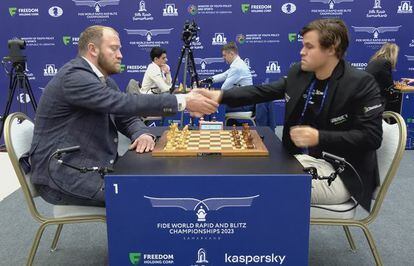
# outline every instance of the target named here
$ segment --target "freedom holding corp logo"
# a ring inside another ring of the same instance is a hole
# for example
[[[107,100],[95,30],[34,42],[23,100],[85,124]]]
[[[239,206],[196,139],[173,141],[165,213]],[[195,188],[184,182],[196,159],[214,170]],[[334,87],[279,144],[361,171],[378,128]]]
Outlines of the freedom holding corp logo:
[[[145,264],[149,264],[154,265],[152,264],[161,265],[169,265],[174,264],[174,255],[172,254],[150,254],[138,252],[130,252],[129,255],[129,259],[131,264],[134,265]]]
[[[140,261],[141,257],[141,253],[134,252],[130,252],[132,253],[129,253],[129,258],[132,265],[138,265]]]

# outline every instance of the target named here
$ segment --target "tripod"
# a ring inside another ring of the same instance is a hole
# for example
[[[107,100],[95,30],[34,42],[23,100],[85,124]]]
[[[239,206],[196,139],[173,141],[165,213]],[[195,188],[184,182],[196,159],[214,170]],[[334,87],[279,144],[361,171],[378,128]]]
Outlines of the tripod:
[[[184,58],[185,62],[183,76],[183,81],[184,91],[186,91],[187,85],[186,87],[187,77],[187,71],[190,75],[190,83],[192,88],[194,83],[198,88],[199,84],[199,78],[196,70],[193,52],[191,48],[190,43],[191,37],[190,40],[184,40],[185,44],[183,46],[181,50],[181,54],[179,60],[177,69],[173,79],[172,86],[169,93],[173,93],[175,89],[175,86],[180,69],[182,63]],[[184,114],[184,110],[181,114],[181,118],[180,120],[181,126],[183,126]],[[192,125],[193,123],[192,118],[190,118],[190,124]]]
[[[185,43],[182,47],[177,69],[173,79],[172,86],[169,93],[173,93],[177,79],[183,59],[185,60],[184,70],[183,75],[183,83],[184,89],[186,89],[187,73],[188,71],[190,74],[190,81],[192,86],[195,81],[197,86],[199,85],[199,78],[197,73],[196,70],[193,52],[191,48],[190,43],[185,41]]]
[[[5,121],[10,112],[11,105],[15,94],[16,89],[19,88],[24,94],[23,99],[19,99],[20,104],[22,102],[27,104],[26,95],[28,95],[34,111],[37,109],[37,104],[32,90],[27,76],[24,71],[25,69],[25,62],[18,62],[13,64],[11,70],[8,74],[10,77],[8,93],[8,97],[5,109],[3,114],[0,118],[1,122],[0,137],[3,133],[3,130]]]

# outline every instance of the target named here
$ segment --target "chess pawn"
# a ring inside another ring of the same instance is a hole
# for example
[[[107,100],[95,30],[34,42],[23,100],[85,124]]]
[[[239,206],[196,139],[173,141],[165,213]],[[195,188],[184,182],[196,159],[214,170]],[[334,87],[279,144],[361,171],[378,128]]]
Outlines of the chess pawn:
[[[180,84],[178,88],[178,92],[182,93],[183,91],[184,93],[184,88],[183,83],[180,83]]]

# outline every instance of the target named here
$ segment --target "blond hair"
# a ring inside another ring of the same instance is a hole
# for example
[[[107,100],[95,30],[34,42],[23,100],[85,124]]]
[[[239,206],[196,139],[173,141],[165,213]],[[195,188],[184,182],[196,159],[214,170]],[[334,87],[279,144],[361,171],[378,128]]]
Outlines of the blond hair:
[[[396,67],[399,50],[399,46],[397,44],[393,43],[384,43],[380,49],[371,57],[370,62],[376,59],[378,59],[382,58],[387,60],[391,62],[392,68],[395,69]]]
[[[102,39],[104,29],[105,30],[109,30],[115,32],[119,36],[118,32],[114,29],[110,27],[98,25],[94,25],[87,28],[81,33],[78,44],[78,51],[79,55],[83,55],[87,52],[89,43],[92,43],[98,46],[100,46]]]

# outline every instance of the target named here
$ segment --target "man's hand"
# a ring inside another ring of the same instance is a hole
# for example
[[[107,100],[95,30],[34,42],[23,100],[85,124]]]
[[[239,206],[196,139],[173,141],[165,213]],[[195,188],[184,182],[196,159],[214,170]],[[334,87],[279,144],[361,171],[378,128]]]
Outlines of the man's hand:
[[[199,89],[193,89],[192,92],[197,93],[209,98],[218,103],[220,103],[222,96],[222,91],[220,90],[211,90],[203,89],[197,88]]]
[[[316,129],[309,126],[295,126],[290,128],[290,136],[292,141],[297,147],[302,148],[311,147],[315,146],[319,144],[319,131]]]
[[[170,74],[170,67],[166,64],[162,65],[161,68],[162,71],[166,76],[169,72]]]
[[[210,114],[216,111],[219,105],[218,102],[211,99],[202,95],[202,94],[194,92],[194,90],[191,91],[191,92],[185,95],[186,105],[186,109],[190,111],[191,114],[200,117],[205,114]]]
[[[402,81],[408,85],[412,83],[414,83],[414,79],[412,78],[402,78]]]
[[[155,143],[152,136],[151,136],[147,134],[142,134],[130,145],[129,150],[134,150],[134,148],[137,153],[142,153],[151,151],[154,149]]]

